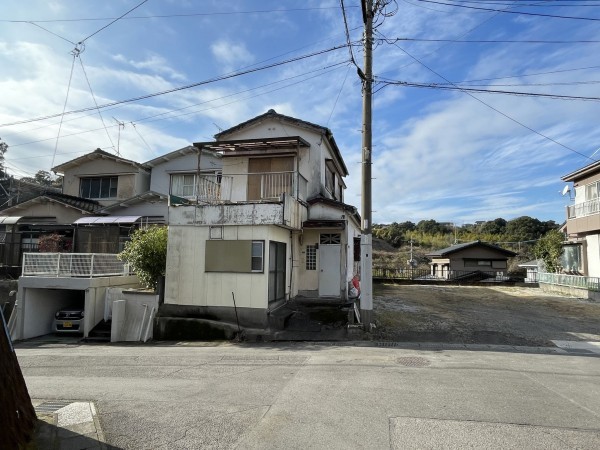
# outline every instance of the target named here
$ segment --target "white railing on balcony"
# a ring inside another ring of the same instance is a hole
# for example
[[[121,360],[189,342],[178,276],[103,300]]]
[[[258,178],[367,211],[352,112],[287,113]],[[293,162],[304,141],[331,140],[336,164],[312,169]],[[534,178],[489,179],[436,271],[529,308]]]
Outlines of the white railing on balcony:
[[[198,201],[205,203],[217,203],[223,201],[231,200],[231,195],[233,183],[233,177],[229,176],[215,175],[203,175],[198,178],[197,190],[196,188]]]
[[[132,274],[128,264],[118,259],[116,254],[91,253],[23,253],[22,276],[59,277],[72,277],[87,278],[113,276],[124,276]]]
[[[284,193],[294,197],[297,195],[294,191],[294,172],[274,172],[270,173],[265,173],[261,174],[261,199],[279,198]]]
[[[567,207],[568,215],[568,219],[572,219],[586,216],[594,214],[598,214],[600,211],[600,203],[599,199],[594,199],[589,201],[588,201],[571,205]]]

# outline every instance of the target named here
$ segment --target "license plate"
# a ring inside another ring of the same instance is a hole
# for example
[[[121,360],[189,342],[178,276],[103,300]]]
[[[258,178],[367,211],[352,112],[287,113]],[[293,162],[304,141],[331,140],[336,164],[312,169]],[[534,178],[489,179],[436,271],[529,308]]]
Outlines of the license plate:
[[[66,328],[71,328],[73,326],[72,322],[65,321],[64,323],[63,321],[63,327]]]

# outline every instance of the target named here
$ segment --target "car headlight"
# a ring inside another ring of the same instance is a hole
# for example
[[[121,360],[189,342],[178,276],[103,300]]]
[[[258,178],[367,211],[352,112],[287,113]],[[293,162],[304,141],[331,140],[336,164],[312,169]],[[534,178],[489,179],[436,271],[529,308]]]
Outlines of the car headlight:
[[[55,318],[58,319],[59,317],[59,312],[56,312],[55,314]]]
[[[84,311],[81,311],[81,318],[85,317],[84,316]]]

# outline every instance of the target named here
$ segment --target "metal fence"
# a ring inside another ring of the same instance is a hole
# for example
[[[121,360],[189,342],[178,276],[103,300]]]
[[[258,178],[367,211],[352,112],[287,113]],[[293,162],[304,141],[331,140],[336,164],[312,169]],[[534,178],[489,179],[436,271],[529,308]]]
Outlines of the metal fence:
[[[130,275],[131,273],[128,263],[118,260],[116,254],[86,253],[25,253],[23,257],[22,272],[22,276],[61,277],[79,277],[86,278],[112,276],[121,276]]]
[[[523,281],[524,276],[516,277],[501,271],[459,271],[453,270],[435,275],[431,274],[430,270],[426,269],[392,268],[386,267],[373,267],[373,278],[379,279],[398,280],[410,280],[464,282],[488,280],[489,281]]]
[[[543,283],[578,288],[594,291],[600,291],[600,278],[574,275],[550,273],[538,273],[538,282]]]

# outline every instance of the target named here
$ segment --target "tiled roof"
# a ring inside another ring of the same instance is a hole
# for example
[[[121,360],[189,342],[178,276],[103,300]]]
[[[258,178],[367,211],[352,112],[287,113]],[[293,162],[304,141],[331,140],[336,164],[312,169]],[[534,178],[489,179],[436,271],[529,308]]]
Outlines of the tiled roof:
[[[480,241],[473,241],[471,242],[453,245],[449,247],[429,253],[425,256],[436,257],[440,257],[448,255],[464,249],[477,246],[481,246],[503,253],[507,256],[512,257],[517,255],[513,252],[492,244]]]

